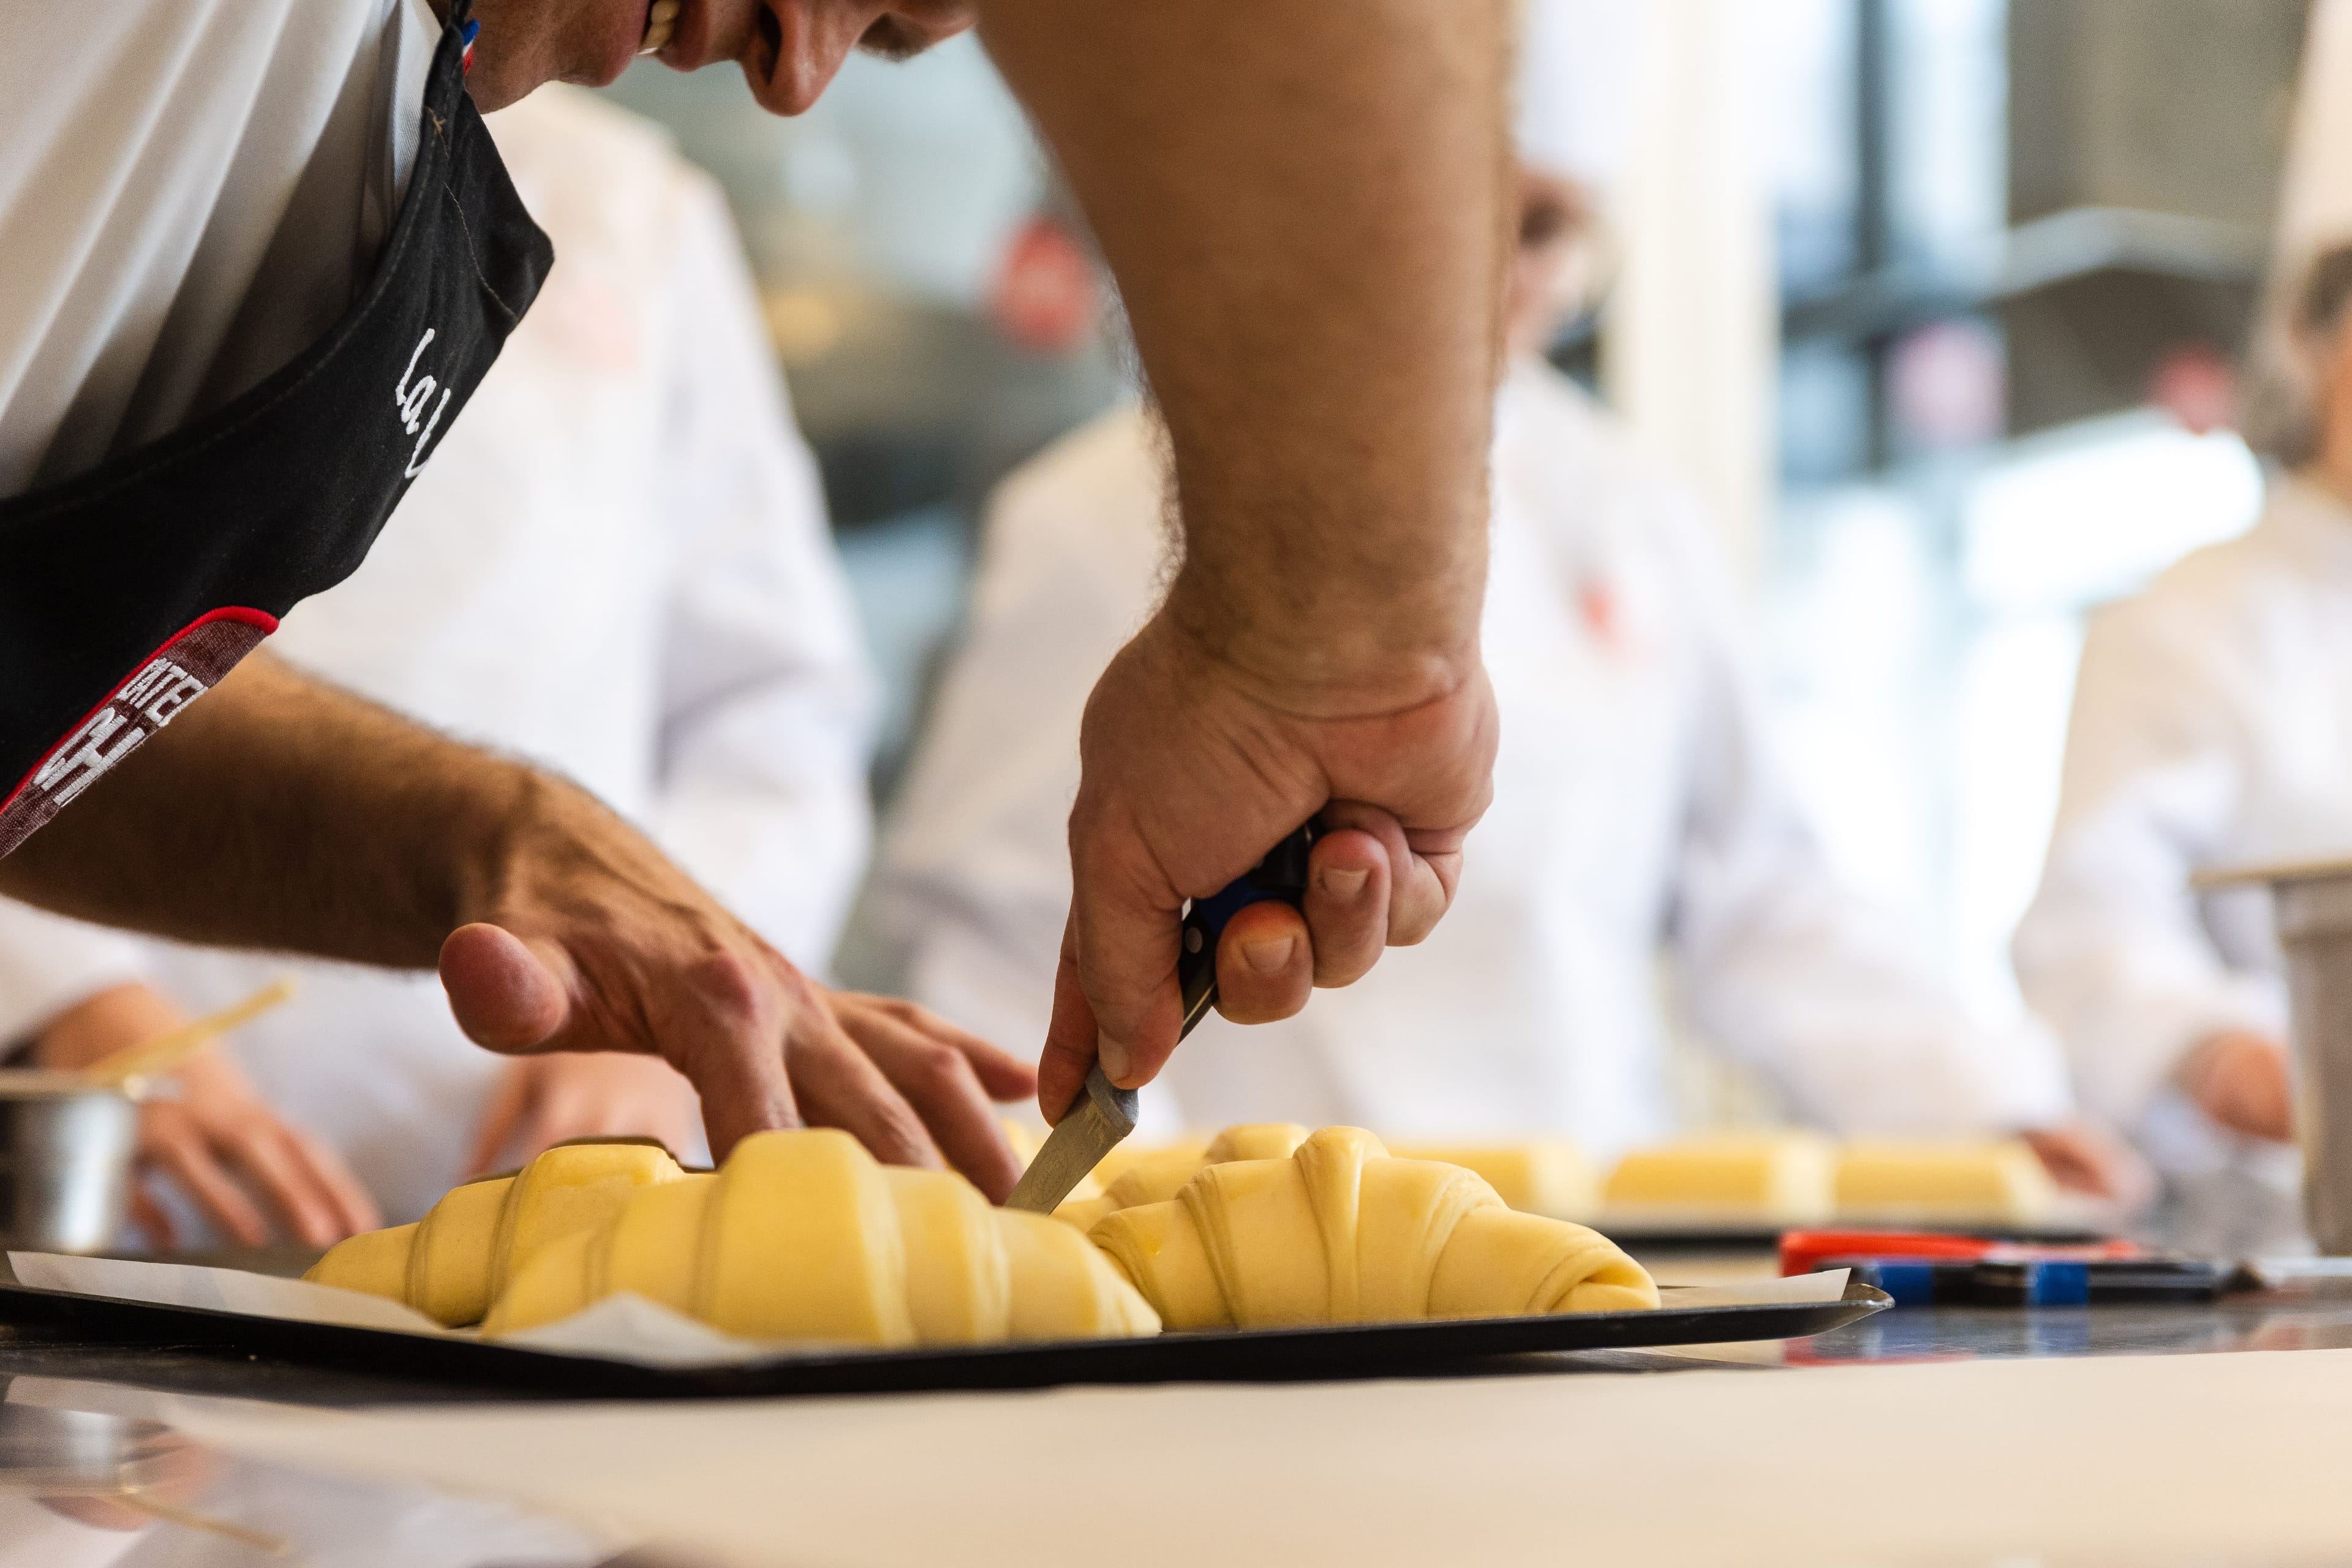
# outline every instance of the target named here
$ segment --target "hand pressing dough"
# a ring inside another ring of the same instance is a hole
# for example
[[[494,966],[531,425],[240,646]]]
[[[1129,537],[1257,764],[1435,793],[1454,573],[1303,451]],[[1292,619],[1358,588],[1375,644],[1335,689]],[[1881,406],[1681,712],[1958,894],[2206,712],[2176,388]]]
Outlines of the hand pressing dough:
[[[1520,1211],[1564,1219],[1587,1219],[1600,1211],[1599,1184],[1588,1162],[1574,1144],[1559,1140],[1528,1140],[1524,1142],[1475,1144],[1390,1142],[1390,1152],[1397,1158],[1432,1161],[1468,1168],[1488,1183],[1507,1205]]]
[[[1839,1156],[1835,1177],[1836,1207],[1841,1216],[1899,1219],[1915,1218],[2031,1225],[2046,1219],[2058,1200],[2057,1188],[2031,1147],[2015,1141],[2000,1142],[1858,1142],[1846,1145]]]
[[[1824,1136],[1801,1131],[1699,1137],[1629,1153],[1621,1160],[1603,1188],[1603,1213],[1619,1223],[1631,1219],[1793,1225],[1822,1222],[1832,1213],[1835,1145]]]
[[[684,1173],[663,1148],[636,1141],[568,1143],[546,1151],[518,1173],[478,1181],[452,1189],[420,1222],[352,1237],[333,1247],[303,1276],[307,1280],[398,1299],[447,1327],[478,1323],[523,1261],[563,1236],[596,1227],[639,1188],[680,1181]]]
[[[1118,1160],[1117,1175],[1104,1181],[1098,1196],[1075,1193],[1055,1210],[1055,1217],[1087,1232],[1101,1218],[1126,1208],[1169,1200],[1206,1166],[1239,1159],[1286,1158],[1308,1136],[1309,1130],[1297,1123],[1236,1124],[1209,1141],[1189,1140],[1167,1146],[1138,1150]],[[1097,1179],[1122,1151],[1117,1148],[1096,1167]]]
[[[1148,1304],[1078,1233],[1047,1217],[993,1208],[960,1175],[881,1166],[849,1135],[826,1129],[761,1132],[741,1142],[720,1172],[638,1192],[596,1228],[574,1232],[539,1251],[520,1271],[483,1327],[494,1336],[556,1321],[616,1291],[634,1291],[734,1335],[760,1340],[839,1342],[878,1347],[1150,1335],[1160,1327]]]
[[[1171,1328],[1261,1327],[1655,1308],[1658,1295],[1646,1272],[1606,1238],[1580,1226],[1511,1210],[1474,1172],[1437,1163],[1392,1158],[1372,1134],[1352,1128],[1327,1128],[1299,1141],[1286,1157],[1238,1159],[1205,1165],[1171,1199],[1125,1207],[1100,1219],[1088,1233]]]

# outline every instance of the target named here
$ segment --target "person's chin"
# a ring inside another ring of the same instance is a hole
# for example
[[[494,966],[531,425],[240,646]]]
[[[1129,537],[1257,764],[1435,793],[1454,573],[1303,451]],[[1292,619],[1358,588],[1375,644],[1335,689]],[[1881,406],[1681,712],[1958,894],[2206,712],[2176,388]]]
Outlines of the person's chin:
[[[583,21],[580,52],[582,68],[580,74],[567,73],[566,79],[592,86],[604,86],[618,79],[632,63],[645,39],[651,0],[600,0],[593,9],[593,21]]]
[[[478,48],[473,68],[467,72],[466,87],[478,111],[488,115],[523,98],[542,82],[545,74],[530,70],[520,62],[485,59]]]

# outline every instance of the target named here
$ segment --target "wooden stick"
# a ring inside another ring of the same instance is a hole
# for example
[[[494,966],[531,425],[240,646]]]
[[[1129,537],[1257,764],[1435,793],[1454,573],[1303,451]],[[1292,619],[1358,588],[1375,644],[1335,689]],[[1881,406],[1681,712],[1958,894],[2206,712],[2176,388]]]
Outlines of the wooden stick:
[[[282,1558],[291,1555],[292,1543],[286,1539],[248,1527],[204,1515],[165,1501],[137,1484],[125,1484],[116,1495],[124,1505],[156,1521],[236,1542],[265,1556]]]
[[[154,1038],[114,1052],[85,1069],[83,1076],[101,1085],[118,1086],[132,1079],[167,1073],[197,1050],[290,998],[295,989],[291,978],[281,978],[233,1005],[174,1028]]]

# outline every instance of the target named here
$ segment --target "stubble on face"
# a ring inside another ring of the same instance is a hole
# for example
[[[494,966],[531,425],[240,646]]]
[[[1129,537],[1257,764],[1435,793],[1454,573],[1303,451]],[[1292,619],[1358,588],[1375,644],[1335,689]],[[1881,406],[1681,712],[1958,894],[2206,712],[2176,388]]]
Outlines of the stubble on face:
[[[547,82],[560,80],[591,86],[605,85],[626,65],[643,34],[646,0],[478,0],[472,16],[482,25],[467,85],[478,108],[486,113],[508,106]]]

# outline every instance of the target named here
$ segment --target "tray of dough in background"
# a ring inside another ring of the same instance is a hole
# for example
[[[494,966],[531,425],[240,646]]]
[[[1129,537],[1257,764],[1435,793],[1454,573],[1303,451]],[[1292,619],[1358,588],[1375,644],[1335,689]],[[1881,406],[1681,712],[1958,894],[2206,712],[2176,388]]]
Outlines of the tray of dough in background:
[[[1777,1130],[1695,1136],[1627,1152],[1591,1197],[1593,1215],[1587,1222],[1629,1251],[1770,1247],[1783,1230],[1832,1228],[1946,1232],[2021,1243],[2076,1244],[2105,1239],[2118,1228],[2122,1216],[2114,1205],[2060,1191],[2022,1141],[1835,1141],[1813,1131]]]
[[[1514,1355],[1805,1338],[1866,1317],[1892,1304],[1884,1291],[1846,1280],[1843,1271],[1747,1286],[1664,1289],[1661,1309],[1637,1311],[1171,1333],[1146,1338],[886,1350],[777,1347],[731,1340],[635,1297],[611,1299],[566,1321],[494,1343],[460,1331],[396,1326],[414,1315],[399,1304],[232,1269],[11,1253],[16,1281],[0,1283],[0,1326],[93,1343],[136,1345],[367,1373],[494,1394],[587,1399],[753,1397],[1191,1382],[1318,1381],[1481,1372]],[[74,1286],[60,1289],[21,1283],[26,1275]]]
[[[1828,1219],[1760,1221],[1749,1216],[1707,1215],[1675,1216],[1602,1216],[1589,1223],[1631,1255],[1725,1251],[1769,1251],[1777,1247],[1783,1234],[1790,1230],[1874,1229],[1969,1237],[2028,1246],[2085,1246],[2115,1239],[2121,1227],[2113,1225],[2074,1224],[2021,1225],[1976,1223],[1934,1215],[1916,1215],[1907,1217],[1875,1213],[1864,1215],[1832,1215]]]

